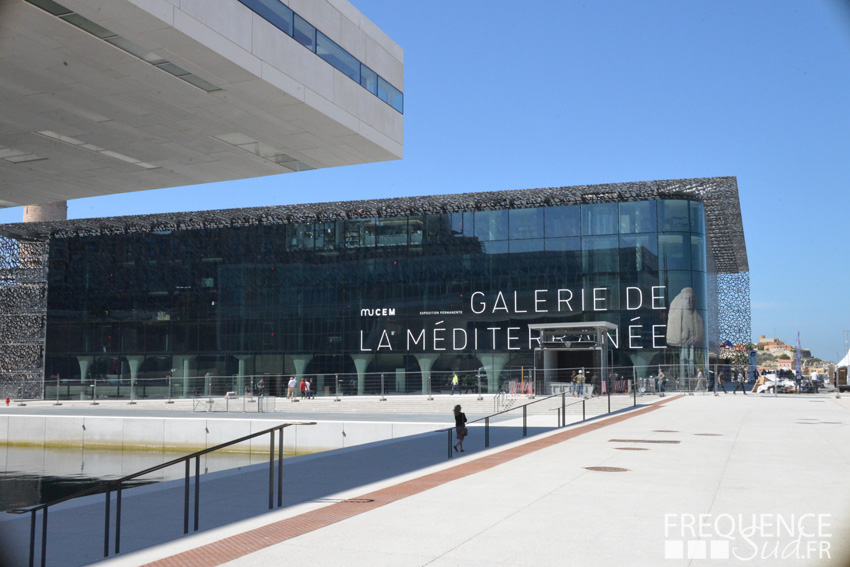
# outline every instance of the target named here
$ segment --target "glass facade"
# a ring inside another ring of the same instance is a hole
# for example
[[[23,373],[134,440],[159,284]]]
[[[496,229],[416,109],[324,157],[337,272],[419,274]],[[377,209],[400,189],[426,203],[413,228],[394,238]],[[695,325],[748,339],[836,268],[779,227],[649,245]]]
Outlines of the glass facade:
[[[653,200],[432,214],[296,224],[259,224],[254,226],[55,238],[50,243],[46,375],[72,380],[140,378],[309,374],[360,374],[356,393],[380,392],[375,376],[386,374],[386,392],[422,392],[420,372],[485,369],[487,386],[493,392],[511,369],[533,367],[537,335],[527,328],[532,323],[611,321],[619,328],[606,336],[615,365],[704,364],[707,356],[707,247],[703,203],[685,200]]]

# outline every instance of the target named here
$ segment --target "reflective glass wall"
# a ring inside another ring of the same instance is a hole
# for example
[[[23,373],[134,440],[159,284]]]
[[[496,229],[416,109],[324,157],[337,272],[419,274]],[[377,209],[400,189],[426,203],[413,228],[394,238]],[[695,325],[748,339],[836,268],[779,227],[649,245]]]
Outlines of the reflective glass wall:
[[[703,203],[684,200],[659,200],[471,212],[329,222],[177,231],[51,240],[46,378],[69,381],[147,379],[306,374],[359,374],[355,393],[374,393],[380,386],[362,376],[385,373],[385,392],[422,392],[420,373],[485,369],[487,387],[496,389],[512,370],[532,368],[536,337],[528,324],[609,320],[619,328],[606,336],[615,365],[685,364],[690,368],[704,364],[707,350],[706,245]],[[203,393],[211,387],[201,379],[200,384],[175,391],[187,395]]]

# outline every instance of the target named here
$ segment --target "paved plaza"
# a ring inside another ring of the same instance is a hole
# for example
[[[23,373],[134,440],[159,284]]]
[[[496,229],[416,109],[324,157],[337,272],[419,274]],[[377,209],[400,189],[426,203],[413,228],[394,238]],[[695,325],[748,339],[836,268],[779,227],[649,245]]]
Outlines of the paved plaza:
[[[323,456],[325,468],[334,468],[335,458],[342,467],[386,468],[389,476],[165,544],[108,560],[102,565],[227,565],[231,566],[300,565],[438,566],[547,565],[847,565],[850,524],[850,487],[842,479],[850,461],[850,399],[830,396],[718,396],[669,397],[618,415],[544,433],[500,447],[484,450],[476,428],[467,441],[469,452],[439,463],[396,474],[398,461],[417,458],[424,445],[398,444],[412,452],[353,450]],[[330,480],[331,475],[305,480],[305,490]],[[393,462],[378,462],[382,452]]]

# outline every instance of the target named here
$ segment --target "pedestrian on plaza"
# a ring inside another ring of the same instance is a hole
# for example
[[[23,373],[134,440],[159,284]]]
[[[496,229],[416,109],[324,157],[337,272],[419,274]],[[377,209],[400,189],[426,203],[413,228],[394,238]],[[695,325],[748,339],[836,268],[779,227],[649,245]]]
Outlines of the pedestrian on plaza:
[[[305,399],[307,394],[307,384],[306,379],[302,377],[299,388],[300,390],[302,400],[303,399]]]
[[[451,391],[450,395],[452,395],[457,391],[460,395],[459,388],[459,380],[458,376],[456,372],[454,372],[452,377],[451,386]]]
[[[305,386],[305,390],[303,393],[306,398],[306,399],[310,399],[312,394],[311,389],[311,382],[306,380],[304,382]]]
[[[310,394],[310,399],[313,399],[315,396],[315,388],[314,379],[310,378],[308,385],[308,387]]]
[[[723,369],[725,370],[721,370],[717,377],[717,384],[718,388],[722,390],[725,394],[728,394],[725,383],[726,379],[725,380],[727,370]]]
[[[298,383],[295,377],[296,376],[292,376],[288,383],[287,398],[291,400],[295,398],[295,394]]]
[[[453,412],[454,412],[457,442],[453,447],[456,453],[457,451],[464,452],[463,445],[463,441],[469,432],[466,426],[467,419],[465,415],[461,410],[461,405],[455,405]]]
[[[575,379],[576,389],[576,394],[579,398],[584,396],[584,384],[585,378],[582,371],[578,371]]]
[[[576,396],[577,384],[577,377],[578,373],[575,369],[570,377],[571,387],[571,393],[574,397]]]
[[[262,377],[257,384],[258,400],[258,413],[263,411],[262,407],[264,392],[264,387],[265,385]]]
[[[695,391],[706,391],[706,384],[701,367],[698,370],[697,379],[695,389]]]
[[[657,378],[658,386],[658,393],[660,397],[665,397],[665,386],[666,376],[661,367],[660,366]]]
[[[796,373],[795,380],[795,393],[801,393],[802,389],[801,387],[802,377],[799,371]]]
[[[735,389],[732,391],[735,396],[739,386],[744,395],[746,395],[745,384],[745,379],[744,374],[739,371],[737,374],[737,383]]]

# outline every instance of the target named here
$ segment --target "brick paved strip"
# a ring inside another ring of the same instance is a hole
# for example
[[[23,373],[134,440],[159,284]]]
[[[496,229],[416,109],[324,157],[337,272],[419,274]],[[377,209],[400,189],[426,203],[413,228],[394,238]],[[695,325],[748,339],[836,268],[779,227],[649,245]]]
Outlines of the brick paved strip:
[[[443,484],[466,477],[601,428],[656,410],[664,404],[683,396],[674,396],[649,406],[581,426],[483,457],[465,462],[453,467],[433,473],[350,499],[363,501],[357,503],[341,502],[276,522],[165,558],[149,563],[142,567],[210,567],[223,564],[268,547],[372,510]]]

